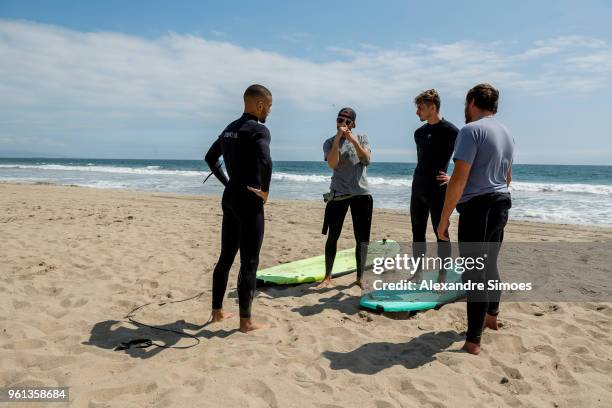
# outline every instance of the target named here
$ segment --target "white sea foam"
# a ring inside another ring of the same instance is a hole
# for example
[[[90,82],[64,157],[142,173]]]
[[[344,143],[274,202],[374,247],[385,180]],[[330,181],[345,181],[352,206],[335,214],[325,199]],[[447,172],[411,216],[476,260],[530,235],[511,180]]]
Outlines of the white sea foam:
[[[208,171],[162,169],[157,165],[141,167],[111,166],[99,166],[89,162],[85,165],[69,165],[49,164],[43,163],[36,164],[0,164],[0,169],[20,169],[92,172],[145,175],[170,175],[192,177],[199,177],[209,175]],[[612,195],[612,186],[597,184],[561,183],[519,182],[512,182],[511,191],[524,192],[561,193],[568,193],[602,195]],[[315,183],[328,183],[331,179],[330,175],[314,174],[300,174],[285,172],[273,172],[273,180]],[[391,177],[369,176],[367,181],[374,186],[383,186],[410,187],[412,182],[411,177]]]
[[[511,191],[535,192],[548,193],[573,193],[582,194],[605,195],[612,195],[612,186],[608,185],[589,184],[567,183],[546,183],[524,182],[513,182],[510,187]]]
[[[31,165],[20,164],[16,165],[0,165],[0,168],[19,169],[35,169],[46,170],[69,171],[97,172],[106,173],[132,174],[155,175],[174,175],[194,177],[199,177],[208,174],[208,172],[189,170],[174,170],[160,169],[159,166],[135,167],[107,166],[96,166],[92,165],[82,166],[77,166],[50,164],[41,164]]]
[[[292,182],[323,183],[329,183],[330,179],[330,176],[313,174],[306,175],[302,174],[298,174],[281,172],[273,172],[272,177],[273,180],[286,181]]]
[[[1,164],[0,169],[20,169],[93,172],[144,175],[162,175],[194,177],[208,176],[208,171],[162,169],[157,165],[141,167],[109,166],[98,166],[91,163],[84,165],[69,165],[49,164],[43,163],[36,164]],[[612,185],[572,183],[512,182],[511,191],[524,192],[591,194],[596,195],[612,195]],[[330,175],[314,174],[300,174],[285,172],[273,172],[273,180],[305,183],[328,183],[331,179]],[[369,176],[368,180],[371,186],[383,186],[410,187],[412,182],[411,177],[391,177]]]
[[[135,187],[129,184],[125,183],[116,182],[108,181],[94,181],[96,182],[82,183],[75,183],[74,185],[83,187],[87,187],[105,189],[128,189],[131,187]]]
[[[274,172],[272,176],[274,180],[285,181],[320,183],[329,183],[331,179],[331,175],[306,174],[298,174],[282,172]],[[385,185],[403,187],[407,187],[411,185],[412,179],[407,178],[377,177],[368,176],[367,178],[370,185]]]

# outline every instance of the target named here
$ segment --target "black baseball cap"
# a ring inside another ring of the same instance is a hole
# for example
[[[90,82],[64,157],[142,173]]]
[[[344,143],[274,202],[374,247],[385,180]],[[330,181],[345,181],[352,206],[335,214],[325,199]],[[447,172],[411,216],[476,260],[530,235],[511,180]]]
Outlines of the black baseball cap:
[[[340,110],[338,114],[339,117],[344,117],[350,119],[354,122],[355,122],[356,118],[356,114],[354,110],[353,109],[349,107],[345,107]]]

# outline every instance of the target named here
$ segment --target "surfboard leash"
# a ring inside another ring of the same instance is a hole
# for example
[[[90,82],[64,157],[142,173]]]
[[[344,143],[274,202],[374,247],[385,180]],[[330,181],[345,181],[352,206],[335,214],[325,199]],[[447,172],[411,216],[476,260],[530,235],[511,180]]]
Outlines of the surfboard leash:
[[[170,332],[195,340],[195,343],[187,346],[170,346],[158,343],[148,338],[143,338],[133,339],[129,341],[120,343],[115,349],[115,351],[119,351],[129,349],[133,347],[140,348],[146,348],[152,346],[156,346],[161,348],[186,349],[194,347],[200,344],[201,340],[196,336],[186,332],[147,324],[139,321],[133,318],[135,312],[143,308],[152,304],[152,302],[150,302],[133,308],[124,318],[135,325],[166,332]],[[163,306],[170,303],[178,303],[196,299],[202,296],[206,292],[200,292],[197,295],[183,299],[158,303],[158,306]]]

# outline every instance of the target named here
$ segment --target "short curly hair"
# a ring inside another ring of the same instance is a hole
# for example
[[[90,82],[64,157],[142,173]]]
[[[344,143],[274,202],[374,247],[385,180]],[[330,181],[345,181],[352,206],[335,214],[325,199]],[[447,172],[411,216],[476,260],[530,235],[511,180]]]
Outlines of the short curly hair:
[[[438,93],[435,89],[430,89],[420,93],[420,94],[415,97],[414,102],[417,106],[422,103],[429,105],[434,104],[439,112],[440,108],[440,97]]]
[[[486,83],[475,85],[471,90],[469,90],[466,96],[466,103],[471,103],[469,102],[474,101],[475,106],[483,110],[489,111],[493,113],[497,113],[499,96],[499,91],[491,85]]]

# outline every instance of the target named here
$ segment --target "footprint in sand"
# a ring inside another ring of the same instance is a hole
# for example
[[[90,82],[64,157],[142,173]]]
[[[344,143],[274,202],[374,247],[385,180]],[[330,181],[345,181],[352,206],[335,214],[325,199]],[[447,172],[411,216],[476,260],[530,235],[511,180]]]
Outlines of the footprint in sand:
[[[274,407],[279,405],[278,404],[274,390],[264,382],[260,380],[253,380],[248,383],[241,386],[242,391],[243,390],[247,397],[256,397],[261,399],[267,404]]]
[[[80,299],[76,301],[73,305],[74,308],[82,307],[88,303],[88,299],[84,298],[80,298]]]
[[[512,367],[509,366],[494,358],[491,358],[491,362],[493,366],[499,366],[505,374],[505,375],[511,379],[522,379],[524,378],[521,372],[518,368]]]
[[[32,305],[29,302],[25,301],[21,301],[13,299],[12,304],[13,302],[13,307],[17,310],[27,308],[28,308]]]

